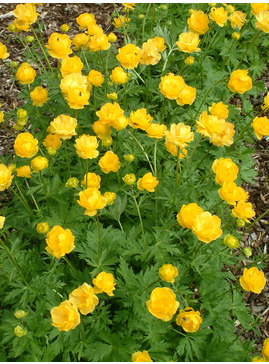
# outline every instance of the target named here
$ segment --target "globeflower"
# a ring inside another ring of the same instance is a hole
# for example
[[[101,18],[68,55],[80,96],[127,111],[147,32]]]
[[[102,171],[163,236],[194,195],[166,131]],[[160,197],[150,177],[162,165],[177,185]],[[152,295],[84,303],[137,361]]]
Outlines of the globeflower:
[[[76,306],[72,305],[69,301],[65,300],[58,306],[51,309],[50,314],[51,312],[52,324],[53,326],[58,328],[59,331],[69,331],[73,329],[79,325],[80,321],[80,316]]]
[[[140,64],[145,65],[155,65],[160,61],[161,57],[160,53],[158,51],[157,47],[152,43],[144,42],[142,46],[142,52],[140,62]]]
[[[62,143],[59,135],[55,134],[56,135],[48,134],[43,142],[43,144],[47,149],[50,148],[54,148],[52,149],[57,150],[61,147]]]
[[[43,170],[48,167],[48,159],[42,156],[38,156],[33,159],[32,159],[31,163],[31,167],[33,171],[34,172],[38,172],[42,170]]]
[[[191,126],[187,125],[186,126],[183,122],[178,124],[172,124],[170,128],[170,130],[165,131],[166,141],[167,141],[174,144],[174,145],[182,148],[187,146],[187,143],[191,142],[194,138],[194,134],[191,130]]]
[[[164,39],[165,38],[156,36],[153,38],[151,38],[147,40],[148,45],[149,44],[153,44],[157,49],[159,53],[163,52],[166,48],[166,45],[164,43]]]
[[[78,156],[84,159],[91,159],[95,158],[99,155],[99,151],[97,150],[98,146],[98,142],[96,137],[84,134],[77,138],[76,141],[75,145]]]
[[[29,31],[30,27],[30,24],[26,23],[25,24],[22,20],[18,19],[15,19],[13,23],[14,24],[10,24],[15,27],[15,32],[26,31],[26,32]]]
[[[88,13],[84,13],[80,15],[76,18],[77,24],[78,22],[79,28],[80,30],[85,28],[91,25],[96,24],[96,22],[94,14]]]
[[[235,206],[232,210],[233,214],[237,217],[242,219],[247,222],[249,222],[248,218],[249,219],[252,218],[255,216],[255,212],[251,203],[248,203],[242,200],[240,200]]]
[[[196,332],[199,328],[201,323],[202,323],[202,319],[199,311],[194,311],[192,307],[187,307],[183,310],[180,310],[180,311],[176,319],[176,321],[177,325],[182,326],[183,330],[190,333]]]
[[[148,353],[149,352],[145,350],[142,352],[140,351],[133,354],[132,355],[132,362],[152,362],[152,360]]]
[[[131,174],[127,174],[122,178],[124,182],[128,185],[133,185],[136,181],[136,177],[132,172]]]
[[[137,184],[137,188],[142,191],[146,190],[149,192],[153,192],[155,191],[155,187],[157,186],[159,182],[156,177],[153,176],[151,172],[148,173],[143,176],[143,177],[138,180]]]
[[[104,78],[101,72],[95,70],[91,70],[88,75],[86,80],[94,86],[98,87],[102,85],[104,81]]]
[[[6,218],[4,216],[0,216],[0,229],[2,229],[4,225],[5,221]]]
[[[146,128],[146,132],[149,137],[157,139],[163,138],[167,129],[166,125],[162,124],[151,124]]]
[[[99,190],[95,187],[89,187],[79,193],[79,200],[77,200],[80,206],[84,207],[86,209],[84,213],[84,215],[90,216],[91,217],[96,215],[98,209],[101,209],[105,207],[107,203],[107,199],[103,196],[101,194]]]
[[[262,354],[265,359],[265,361],[269,361],[269,338],[268,338],[264,341],[262,349]]]
[[[240,30],[244,24],[246,20],[246,14],[240,11],[234,11],[229,17],[228,19],[230,20],[232,28],[235,29],[237,26]]]
[[[164,264],[159,270],[159,275],[161,279],[165,281],[170,283],[174,283],[175,279],[178,275],[178,269],[171,264]]]
[[[87,173],[84,177],[83,181],[81,183],[81,187],[86,186],[86,188],[92,187],[96,187],[98,190],[100,187],[101,177],[98,175],[94,173]]]
[[[106,192],[105,191],[104,196],[107,200],[107,205],[111,205],[114,201],[116,197],[116,194],[113,192]]]
[[[46,89],[42,87],[38,86],[34,88],[34,90],[30,92],[30,96],[33,104],[34,106],[41,107],[47,102],[48,98],[48,93]]]
[[[269,135],[269,121],[267,117],[265,116],[263,117],[255,117],[251,125],[254,129],[254,132],[256,136],[260,141],[264,135],[265,136]]]
[[[187,53],[197,52],[201,49],[197,47],[200,41],[199,36],[197,33],[195,33],[188,31],[190,32],[185,32],[180,34],[179,36],[179,40],[176,43],[180,51]]]
[[[224,183],[222,187],[218,190],[219,196],[228,203],[232,205],[235,205],[237,201],[241,200],[245,202],[249,199],[249,195],[247,192],[246,193],[242,187],[237,186],[235,182],[230,182],[228,183]]]
[[[153,316],[166,322],[171,320],[173,316],[176,312],[179,306],[179,302],[176,300],[176,296],[170,288],[164,287],[163,288],[157,287],[151,292],[150,299],[145,303],[149,311]]]
[[[39,13],[36,12],[36,7],[33,5],[35,4],[27,3],[25,4],[20,4],[16,6],[15,10],[13,10],[13,14],[19,21],[28,25],[31,24],[35,23],[39,14]]]
[[[0,59],[4,59],[8,58],[10,54],[7,52],[7,47],[3,44],[0,42]]]
[[[135,111],[136,112],[132,111],[131,112],[129,120],[129,125],[133,127],[135,129],[139,128],[143,130],[146,130],[150,125],[153,119],[153,117],[149,114],[148,114],[146,109],[144,108],[142,108]]]
[[[133,44],[127,44],[118,50],[118,55],[116,56],[117,60],[121,63],[121,66],[130,69],[137,67],[140,60],[142,54],[142,50],[140,48]]]
[[[14,144],[14,149],[17,156],[25,158],[31,158],[37,154],[38,150],[38,141],[37,139],[33,137],[33,135],[27,132],[25,133],[20,133],[17,137]]]
[[[92,287],[86,283],[83,283],[83,284],[73,291],[72,292],[69,296],[69,302],[75,306],[77,307],[81,314],[86,315],[94,311],[95,307],[99,302],[99,301],[98,297],[94,294],[94,291]]]
[[[177,104],[181,106],[183,106],[187,104],[190,105],[192,105],[196,98],[197,91],[194,87],[188,86],[186,85],[180,94],[179,94],[177,99],[176,100]]]
[[[184,204],[181,208],[180,212],[177,214],[177,218],[178,222],[184,229],[187,228],[192,229],[194,223],[194,219],[199,215],[200,215],[204,212],[202,208],[195,203],[191,203],[187,205]]]
[[[115,67],[112,71],[111,76],[110,74],[110,79],[115,83],[119,85],[119,84],[123,84],[127,82],[128,80],[128,76],[126,72],[124,71],[122,67]]]
[[[250,90],[252,87],[252,80],[248,75],[248,70],[237,70],[231,73],[228,84],[228,88],[233,92],[237,92],[241,94],[245,93],[245,92]]]
[[[127,26],[130,21],[130,17],[129,19],[126,15],[120,15],[117,19],[117,17],[113,19],[112,25],[113,23],[114,27],[118,29],[119,28],[123,26],[123,25]]]
[[[257,16],[259,12],[264,11],[268,11],[269,9],[269,4],[267,3],[251,3],[251,7],[253,15]]]
[[[227,119],[229,112],[228,105],[223,104],[223,102],[218,102],[220,103],[213,103],[211,107],[209,107],[209,111],[212,116],[215,116],[219,118],[220,119]]]
[[[120,163],[119,159],[117,155],[111,151],[107,151],[103,157],[101,157],[99,161],[99,165],[102,171],[106,174],[107,174],[110,172],[117,172],[120,168]]]
[[[263,10],[265,11],[260,11],[256,16],[256,18],[257,22],[255,24],[256,28],[266,33],[269,33],[269,11],[267,10]]]
[[[266,280],[264,276],[264,273],[261,271],[256,267],[251,267],[250,269],[246,268],[244,268],[243,274],[241,278],[240,279],[240,284],[244,290],[253,292],[259,294],[263,289],[266,283]]]
[[[115,102],[113,103],[106,103],[106,104],[102,106],[100,110],[96,112],[96,114],[99,118],[102,123],[104,124],[108,124],[109,126],[113,126],[120,117],[124,116],[124,111],[121,109],[119,104]]]
[[[13,176],[11,171],[10,168],[6,167],[4,164],[0,164],[0,190],[1,192],[8,188],[10,185],[14,176]]]
[[[65,255],[66,254],[70,253],[75,247],[74,242],[75,237],[69,229],[63,229],[61,226],[57,225],[52,228],[52,229],[47,235],[46,241],[47,245],[45,249],[48,253],[52,255],[58,259]]]
[[[84,65],[83,64],[81,60],[78,56],[70,57],[68,55],[64,57],[63,57],[60,70],[62,77],[63,77],[72,73],[81,73],[82,70]]]
[[[83,48],[86,48],[88,45],[89,39],[90,41],[90,36],[84,33],[81,33],[77,34],[73,37],[72,42],[75,47],[73,48],[76,50]]]
[[[30,166],[26,165],[21,167],[17,169],[16,168],[17,175],[18,177],[31,178],[31,171]]]
[[[65,115],[61,114],[52,121],[51,121],[50,125],[51,133],[52,133],[57,135],[64,140],[73,138],[71,137],[77,134],[75,130],[77,126],[77,121],[76,119],[69,116],[70,115]]]
[[[217,23],[220,27],[222,27],[226,24],[228,16],[228,12],[224,10],[224,8],[223,7],[217,8],[213,7],[212,9],[211,7],[211,11],[209,15],[210,19],[211,19]]]
[[[220,229],[221,221],[219,217],[215,215],[212,215],[208,212],[202,212],[204,213],[198,215],[194,220],[192,228],[192,231],[197,238],[201,241],[205,243],[209,243],[214,240],[218,239],[222,234],[222,230]]]
[[[93,289],[95,294],[102,293],[104,292],[105,293],[109,296],[114,296],[113,290],[114,292],[116,283],[114,283],[114,278],[112,274],[110,273],[102,272],[98,274],[96,278],[93,279],[94,288]]]
[[[23,62],[18,69],[16,73],[16,77],[18,81],[22,84],[29,84],[33,83],[36,76],[36,72],[27,62]]]
[[[68,55],[72,53],[71,46],[71,41],[68,35],[66,34],[52,33],[48,40],[48,45],[46,45],[46,48],[48,48],[48,52],[50,56],[57,59],[61,59]]]
[[[226,182],[232,182],[236,180],[238,172],[239,171],[237,165],[233,162],[232,162],[231,158],[219,158],[214,161],[212,165],[212,169],[213,171],[216,175],[215,180],[218,184],[222,185]]]
[[[198,11],[193,12],[188,20],[188,26],[189,30],[193,32],[198,34],[202,34],[206,33],[209,29],[208,25],[209,21],[209,20],[207,15],[203,13],[204,12],[200,10]]]
[[[161,82],[159,85],[160,92],[166,97],[172,100],[177,99],[179,95],[183,90],[185,86],[185,84],[184,79],[180,76],[176,76],[172,73],[170,73],[165,76],[161,78]]]
[[[38,233],[42,234],[46,234],[49,230],[49,224],[47,222],[43,222],[38,224],[37,223],[36,229]]]
[[[196,121],[197,128],[197,132],[204,136],[211,138],[215,136],[216,135],[220,135],[224,129],[225,125],[225,121],[224,119],[220,119],[216,116],[207,114],[207,111],[205,111],[199,116],[199,120]]]
[[[88,44],[90,52],[91,51],[100,51],[109,49],[111,45],[109,42],[107,35],[103,33],[104,34],[97,34],[92,36]]]

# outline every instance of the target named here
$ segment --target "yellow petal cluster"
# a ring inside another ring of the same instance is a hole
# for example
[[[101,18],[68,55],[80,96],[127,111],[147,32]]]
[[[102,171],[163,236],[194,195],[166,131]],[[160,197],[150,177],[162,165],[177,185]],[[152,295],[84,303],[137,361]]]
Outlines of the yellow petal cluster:
[[[137,188],[142,191],[146,190],[149,192],[153,192],[155,191],[155,187],[157,186],[159,182],[156,177],[153,176],[151,172],[148,173],[143,176],[143,177],[138,180],[137,184]]]
[[[265,116],[263,117],[255,117],[251,125],[254,129],[254,132],[256,136],[259,140],[261,140],[263,136],[268,136],[269,134],[269,121],[267,117]]]
[[[63,229],[61,226],[57,225],[52,228],[52,230],[48,233],[47,234],[46,241],[47,245],[45,249],[48,253],[52,255],[58,259],[66,254],[70,253],[75,247],[74,242],[75,237],[69,229]]]
[[[73,37],[72,42],[74,46],[74,49],[77,50],[82,48],[86,48],[88,47],[88,43],[90,39],[90,36],[84,33],[81,33],[77,34]]]
[[[75,145],[78,156],[84,159],[91,159],[95,158],[99,155],[99,151],[97,150],[98,146],[98,142],[96,137],[84,134],[77,138],[76,141]]]
[[[71,73],[63,78],[60,83],[60,87],[64,94],[70,108],[76,109],[80,109],[84,108],[84,106],[89,104],[90,92],[89,94],[88,87],[87,78],[79,73]]]
[[[81,60],[78,56],[70,57],[68,55],[64,57],[63,57],[60,70],[62,77],[63,77],[72,73],[81,73],[82,70],[84,65],[83,64]]]
[[[222,27],[226,24],[228,17],[228,12],[222,7],[217,8],[213,7],[212,9],[211,7],[211,11],[209,15],[210,19],[217,23],[220,27]]]
[[[264,11],[268,11],[269,9],[269,4],[267,3],[251,3],[251,8],[253,15],[257,16],[259,12]]]
[[[29,25],[35,23],[39,14],[36,12],[36,8],[34,4],[28,3],[24,4],[18,4],[13,12],[13,14],[21,23]]]
[[[112,274],[110,273],[102,272],[98,274],[96,278],[93,279],[94,289],[94,293],[98,294],[99,293],[105,293],[109,296],[114,296],[113,290],[114,292],[116,283],[114,283],[114,278]]]
[[[71,137],[77,134],[75,130],[77,126],[77,119],[73,118],[68,115],[61,114],[52,121],[51,120],[50,127],[50,132],[57,135],[64,140],[73,138]]]
[[[127,44],[118,50],[118,53],[116,57],[119,62],[120,62],[122,67],[129,69],[133,69],[133,68],[137,67],[140,60],[142,54],[142,50],[140,48],[133,44]]]
[[[145,303],[150,313],[155,317],[161,320],[166,322],[171,320],[179,307],[179,303],[176,299],[176,295],[174,293],[170,288],[164,287],[163,288],[157,287],[151,292],[150,299]]]
[[[246,14],[240,11],[234,11],[229,17],[228,19],[230,20],[232,28],[235,29],[237,26],[240,30],[244,24],[246,20]]]
[[[50,148],[54,148],[52,149],[57,150],[61,147],[62,143],[59,135],[55,134],[56,135],[48,134],[43,142],[43,144],[47,149]]]
[[[133,354],[132,355],[132,362],[152,362],[152,360],[150,356],[149,355],[148,351],[144,350],[143,352],[140,351]]]
[[[150,126],[153,119],[153,117],[149,114],[148,114],[146,109],[144,108],[142,108],[135,111],[136,112],[132,111],[131,112],[129,119],[129,125],[133,127],[135,129],[139,128],[143,130],[145,130]]]
[[[86,315],[94,311],[95,307],[99,302],[99,301],[98,297],[94,294],[94,291],[92,287],[86,283],[83,283],[83,284],[73,291],[72,292],[69,296],[69,302],[75,306],[79,310],[81,314]]]
[[[169,131],[168,129],[165,133],[166,142],[167,141],[173,144],[178,147],[183,148],[188,146],[187,142],[188,143],[189,143],[193,140],[194,136],[194,134],[191,130],[191,126],[187,125],[186,126],[183,122],[178,124],[172,124]]]
[[[191,15],[187,22],[188,22],[188,26],[189,30],[193,32],[198,34],[202,34],[206,33],[209,29],[208,25],[209,21],[208,17],[203,11],[199,10],[200,11],[194,11]]]
[[[86,186],[86,188],[93,187],[97,188],[98,190],[100,187],[101,177],[98,175],[94,173],[90,173],[90,172],[85,175],[83,181],[81,183],[81,187]]]
[[[110,76],[111,81],[119,85],[119,84],[123,84],[127,82],[128,80],[128,75],[123,69],[123,68],[118,66],[113,69]]]
[[[172,73],[170,73],[161,78],[161,82],[159,85],[160,92],[167,98],[172,99],[172,100],[177,99],[179,95],[183,90],[185,86],[185,84],[184,80],[181,76],[177,76]]]
[[[79,28],[80,30],[88,27],[92,25],[96,24],[95,16],[93,14],[89,13],[84,13],[80,15],[76,18],[77,24],[78,22]]]
[[[218,190],[219,196],[228,203],[232,205],[235,205],[237,201],[241,200],[245,202],[248,200],[249,196],[247,192],[246,193],[242,187],[237,186],[235,182],[229,182],[227,183],[225,182],[222,187]]]
[[[226,182],[232,182],[236,180],[238,172],[239,171],[237,165],[230,159],[232,158],[224,158],[220,158],[215,160],[212,165],[212,169],[213,171],[216,175],[215,180],[218,184],[222,185]]]
[[[77,308],[69,302],[70,301],[64,300],[59,306],[52,308],[50,312],[51,314],[52,321],[52,325],[57,328],[58,328],[59,331],[69,331],[73,329],[79,325],[80,321],[80,316]]]
[[[109,49],[111,45],[106,34],[102,33],[98,33],[100,34],[93,35],[90,39],[89,43],[88,44],[90,51],[94,52],[99,51],[105,50]]]
[[[48,167],[48,159],[42,156],[38,156],[31,160],[31,167],[33,171],[34,172],[38,172],[42,170],[43,170]]]
[[[200,41],[199,36],[199,34],[190,31],[188,32],[180,33],[178,41],[176,43],[180,51],[187,53],[197,52],[201,49],[197,47]]]
[[[200,215],[204,212],[202,208],[195,203],[191,203],[187,205],[184,204],[181,208],[180,212],[177,214],[177,218],[178,222],[184,229],[187,228],[192,229],[194,222],[195,218],[199,215]]]
[[[201,241],[205,243],[209,243],[214,240],[218,239],[222,234],[222,230],[220,229],[221,221],[219,217],[208,212],[203,212],[203,213],[197,216],[194,220],[193,226],[192,227],[192,231],[197,238]]]
[[[118,29],[119,28],[123,26],[123,25],[126,26],[128,25],[131,19],[129,18],[125,15],[121,15],[118,17],[114,18],[112,23],[114,26],[114,27]]]
[[[219,118],[220,119],[227,119],[229,114],[229,112],[228,105],[223,104],[223,102],[219,102],[217,103],[213,103],[211,107],[209,107],[209,111],[212,116],[215,116]]]
[[[228,88],[233,92],[237,92],[241,94],[245,93],[245,92],[250,90],[252,87],[252,80],[248,75],[248,70],[237,70],[231,73],[228,84]]]
[[[91,70],[88,75],[87,77],[87,81],[94,86],[98,87],[102,85],[104,81],[104,78],[101,72],[95,70]]]
[[[107,199],[103,196],[101,194],[99,190],[95,187],[89,187],[79,193],[79,200],[77,200],[80,206],[84,207],[86,209],[84,213],[86,215],[91,217],[96,215],[97,214],[97,210],[100,209],[104,208],[107,202]]]
[[[9,53],[7,51],[7,47],[3,44],[0,42],[0,59],[5,59],[9,57]]]
[[[253,292],[259,294],[263,289],[266,283],[266,280],[264,276],[264,273],[261,271],[256,267],[251,267],[250,269],[246,268],[244,268],[243,274],[241,278],[240,279],[240,284],[244,290]]]
[[[178,269],[174,266],[171,264],[164,264],[159,270],[159,275],[161,279],[165,281],[170,283],[174,283],[175,279],[178,275]]]
[[[256,28],[266,33],[269,33],[269,11],[267,10],[265,11],[260,11],[256,16],[256,18],[257,22],[255,24]]]
[[[187,104],[190,105],[192,105],[196,98],[197,91],[196,88],[186,85],[185,86],[181,92],[176,100],[177,104],[181,106],[183,106]]]
[[[72,53],[71,46],[71,41],[68,35],[66,34],[52,33],[48,40],[48,45],[46,45],[46,48],[48,48],[48,52],[50,56],[57,59],[61,59],[68,55]]]
[[[99,165],[102,171],[106,174],[107,174],[110,172],[117,172],[120,168],[120,163],[119,159],[117,155],[111,151],[107,151],[103,157],[101,157],[99,161]]]
[[[187,307],[183,310],[180,310],[180,311],[176,319],[176,321],[177,325],[181,326],[185,332],[187,332],[191,333],[195,332],[199,329],[201,322],[202,324],[202,319],[199,311],[194,311],[192,307]]]
[[[142,52],[140,62],[140,64],[145,65],[155,65],[159,62],[161,58],[161,54],[159,53],[158,49],[154,44],[154,42],[149,42],[149,39],[148,41],[143,43],[142,48]]]
[[[152,138],[159,139],[164,137],[167,129],[166,125],[162,124],[151,123],[146,129],[145,129],[148,136]]]
[[[30,84],[34,82],[36,76],[36,72],[27,62],[23,62],[18,69],[16,73],[16,77],[18,81],[22,84]]]
[[[255,212],[251,203],[246,202],[242,200],[240,200],[235,206],[232,210],[233,214],[237,217],[242,219],[247,222],[249,222],[249,219],[254,217],[255,216]]]
[[[10,185],[14,176],[12,174],[10,168],[6,167],[4,164],[0,164],[0,190],[1,192],[8,188]]]
[[[31,178],[31,171],[30,166],[26,165],[16,169],[17,175],[18,177]]]
[[[38,150],[38,141],[37,139],[33,137],[33,135],[27,132],[25,133],[20,133],[17,137],[14,144],[14,149],[17,156],[27,158],[31,158],[37,154]]]
[[[30,96],[33,104],[34,106],[41,107],[47,102],[48,98],[48,93],[47,89],[40,86],[36,86],[34,90],[30,92]]]
[[[262,354],[265,360],[265,361],[269,361],[269,338],[268,338],[264,341],[262,349]]]

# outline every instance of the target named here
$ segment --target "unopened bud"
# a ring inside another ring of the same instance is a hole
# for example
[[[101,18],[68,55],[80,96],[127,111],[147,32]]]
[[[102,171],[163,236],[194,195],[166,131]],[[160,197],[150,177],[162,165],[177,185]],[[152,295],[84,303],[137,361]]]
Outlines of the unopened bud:
[[[185,62],[186,65],[192,65],[195,61],[193,56],[190,56],[186,58],[184,62]]]
[[[118,96],[116,92],[111,93],[107,94],[107,98],[110,100],[114,101],[117,100]]]
[[[23,119],[18,118],[16,122],[17,124],[18,125],[22,127],[25,125],[26,125],[27,121],[27,118],[21,118]]]
[[[57,150],[53,149],[55,148],[49,147],[48,146],[47,151],[50,156],[54,156],[57,152]]]
[[[76,177],[72,177],[68,179],[65,185],[66,187],[71,188],[77,188],[79,183],[79,181]]]
[[[108,87],[111,87],[115,84],[111,81],[108,81],[107,84]]]
[[[216,3],[209,3],[207,4],[211,7],[215,7],[216,5]]]
[[[16,326],[14,330],[14,334],[18,337],[22,337],[26,335],[27,333],[27,331],[23,329],[19,324],[18,326]]]
[[[13,174],[16,170],[16,164],[12,163],[8,166],[8,167]]]
[[[131,163],[135,158],[136,157],[132,154],[127,154],[129,155],[125,155],[124,158],[127,162]]]
[[[107,205],[111,205],[115,199],[116,198],[116,194],[113,192],[105,192],[104,195],[105,198],[107,198]]]
[[[18,65],[18,63],[16,61],[12,61],[11,60],[10,65],[12,68],[16,68]]]
[[[235,7],[230,4],[231,5],[227,5],[225,8],[226,11],[230,14],[234,12],[235,11]]]
[[[106,147],[110,146],[111,144],[112,146],[113,140],[111,136],[109,136],[103,139],[102,140],[102,145]]]
[[[17,117],[21,119],[26,118],[28,114],[27,111],[21,108],[19,109],[18,109],[17,113]]]
[[[11,24],[8,24],[8,30],[14,32],[16,31],[16,27],[13,23],[9,23]]]
[[[139,14],[138,17],[141,21],[142,20],[145,18],[145,15],[143,14]]]
[[[136,177],[132,172],[131,174],[127,174],[122,178],[124,182],[128,185],[133,185],[136,181]]]
[[[27,314],[25,311],[21,310],[17,310],[14,314],[15,317],[19,319],[24,318]]]
[[[63,24],[61,27],[61,31],[64,32],[68,32],[69,28],[70,27],[66,24]]]
[[[33,42],[35,38],[33,37],[35,36],[32,36],[28,35],[25,40],[26,40],[26,44],[27,42],[28,44]]]
[[[249,247],[245,247],[243,250],[244,254],[248,257],[252,256],[252,249]]]
[[[171,26],[172,22],[171,21],[167,21],[166,24],[169,26]]]
[[[240,34],[237,32],[233,32],[232,34],[232,38],[236,40],[239,40],[240,38]]]
[[[195,11],[195,10],[191,8],[191,9],[188,10],[188,12],[190,15],[196,12]]]
[[[38,233],[42,234],[46,234],[49,230],[49,224],[47,222],[43,222],[38,224],[37,225],[36,229]]]
[[[167,10],[167,5],[163,4],[162,3],[159,7],[160,10],[165,10],[163,11]]]
[[[236,222],[237,226],[237,227],[241,228],[245,226],[245,221],[243,219],[239,218],[239,220],[238,218]]]
[[[113,33],[109,33],[108,36],[108,41],[112,43],[116,41],[117,40],[117,36]]]
[[[239,243],[238,239],[234,236],[229,234],[227,234],[224,239],[225,246],[226,244],[230,249],[234,249],[239,247]]]
[[[16,124],[13,126],[14,130],[18,131],[22,130],[23,126],[21,126],[17,124]]]

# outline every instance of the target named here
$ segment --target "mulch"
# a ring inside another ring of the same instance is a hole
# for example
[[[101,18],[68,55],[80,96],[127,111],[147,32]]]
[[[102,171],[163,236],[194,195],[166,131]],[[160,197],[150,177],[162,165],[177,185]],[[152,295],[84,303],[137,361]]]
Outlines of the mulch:
[[[46,25],[43,31],[44,39],[47,39],[54,32],[60,32],[61,25],[65,23],[69,25],[70,29],[68,34],[73,35],[80,32],[75,18],[86,11],[94,14],[98,25],[102,26],[106,34],[115,30],[111,22],[111,14],[114,9],[113,4],[106,3],[100,4],[95,3],[81,4],[58,4],[48,3],[39,8],[40,17],[40,21]],[[252,155],[255,162],[255,168],[258,174],[254,179],[255,183],[243,185],[245,189],[250,193],[250,201],[254,206],[256,212],[256,216],[259,216],[269,209],[269,137],[265,137],[261,140],[255,140],[255,153]],[[261,352],[262,342],[269,337],[269,326],[268,321],[269,309],[268,305],[269,299],[269,289],[268,284],[261,294],[245,293],[245,301],[255,316],[260,315],[262,326],[259,327],[260,336],[258,336],[251,331],[242,335],[244,337],[255,341],[258,351]],[[20,92],[19,86],[11,79],[9,74],[4,66],[0,63],[0,102],[2,105],[1,110],[8,111],[20,107],[23,101],[17,100],[17,97]],[[253,255],[258,254],[261,249],[265,254],[268,254],[267,247],[269,240],[269,223],[268,214],[252,227],[253,228],[242,238],[243,245],[252,247]],[[13,35],[7,28],[8,24],[13,22],[14,16],[1,19],[0,32],[0,42],[6,43],[8,38],[8,50],[10,54],[10,60],[16,61],[20,63],[25,60],[23,54],[23,46]],[[13,153],[13,144],[17,133],[12,127],[16,122],[9,122],[11,132],[8,132],[0,123],[0,157],[7,154]],[[0,14],[7,14],[15,8],[15,4],[0,4]],[[255,99],[250,97],[250,100],[254,106],[262,105],[263,98],[266,92]],[[265,81],[266,88],[269,89],[269,69],[262,75],[261,79]],[[0,196],[0,205],[9,199],[8,194],[2,193]],[[268,281],[269,281],[269,265],[263,270]],[[243,332],[243,328],[237,321],[237,333]],[[251,258],[246,257],[243,261],[243,264],[251,263]],[[243,274],[241,269],[233,273],[239,277]],[[240,100],[234,98],[229,102],[240,104]],[[123,41],[120,35],[117,41],[120,46]]]

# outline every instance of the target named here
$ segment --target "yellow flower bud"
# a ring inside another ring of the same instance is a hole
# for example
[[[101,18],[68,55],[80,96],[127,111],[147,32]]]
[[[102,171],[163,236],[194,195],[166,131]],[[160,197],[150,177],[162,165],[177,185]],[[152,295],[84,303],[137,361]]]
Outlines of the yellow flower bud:
[[[113,192],[106,192],[105,191],[104,196],[107,200],[107,205],[111,205],[115,199],[116,198],[116,194]]]
[[[108,36],[108,41],[113,43],[114,42],[117,40],[117,36],[113,33],[109,33]]]
[[[107,98],[110,100],[114,101],[117,100],[118,96],[117,93],[114,92],[112,93],[107,94]]]
[[[18,65],[18,63],[16,61],[12,61],[11,60],[10,65],[12,68],[16,68]]]
[[[27,111],[21,108],[19,109],[18,109],[17,113],[17,117],[21,119],[23,119],[27,117],[28,113]]]
[[[234,249],[239,247],[239,243],[238,239],[234,236],[229,234],[227,234],[224,239],[224,244],[228,246],[230,249]]]
[[[171,264],[164,264],[159,270],[159,274],[161,279],[165,281],[170,283],[174,283],[175,279],[174,278],[178,276],[178,269]]]
[[[66,183],[65,186],[65,187],[70,188],[77,188],[79,183],[79,180],[75,177],[71,177],[73,178],[69,178]]]
[[[66,24],[63,24],[61,27],[61,31],[64,32],[68,32],[69,28],[70,27]]]
[[[251,267],[250,269],[246,268],[244,268],[243,274],[240,279],[240,284],[244,290],[250,292],[250,291],[255,293],[260,294],[264,287],[266,283],[266,280],[264,276],[264,273],[256,267]]]
[[[26,125],[27,121],[27,118],[23,118],[25,119],[17,119],[16,124],[21,127],[24,127],[22,126]]]
[[[0,229],[2,229],[4,225],[5,221],[6,218],[4,216],[0,216]]]
[[[19,324],[18,326],[16,326],[14,330],[14,334],[18,337],[22,337],[26,335],[27,333],[27,331],[23,329]]]
[[[57,152],[58,151],[53,148],[53,147],[49,147],[48,146],[47,151],[50,156],[54,156]]]
[[[239,218],[239,220],[238,218],[236,222],[237,226],[237,227],[241,228],[245,226],[245,221],[241,218]]]
[[[136,181],[136,177],[132,172],[131,174],[127,174],[122,178],[124,182],[128,185],[133,185]]]
[[[225,6],[225,10],[230,14],[234,12],[235,11],[235,7],[230,4],[230,5]]]
[[[141,21],[142,20],[145,18],[145,15],[143,14],[139,14],[138,17]]]
[[[185,62],[186,65],[191,65],[195,62],[194,57],[190,56],[186,58],[184,62]]]
[[[114,283],[114,278],[112,274],[110,273],[102,272],[98,274],[96,278],[93,279],[94,289],[94,293],[96,294],[104,292],[105,293],[110,296],[114,296],[113,290],[115,290],[115,287],[116,283]]]
[[[238,32],[233,32],[232,34],[232,38],[236,40],[239,40],[241,36],[240,35]]]
[[[38,156],[31,160],[31,167],[33,171],[34,172],[38,172],[43,170],[47,168],[48,166],[48,159],[44,157],[40,156]]]
[[[11,163],[8,168],[10,169],[13,174],[16,170],[16,164],[12,163]]]
[[[129,155],[125,155],[124,158],[127,162],[132,163],[130,162],[134,161],[135,157],[133,154],[127,154]]]
[[[161,4],[159,7],[160,10],[165,10],[163,11],[167,10],[167,5],[165,4]]]
[[[243,250],[244,254],[248,257],[252,256],[252,249],[249,247],[245,247]]]
[[[13,127],[14,130],[18,131],[22,130],[23,126],[21,126],[17,124],[16,123]]]
[[[46,234],[49,230],[49,224],[47,222],[43,222],[38,224],[37,225],[36,229],[38,233],[42,234]]]
[[[148,351],[144,350],[143,352],[139,351],[140,352],[136,352],[132,354],[132,362],[152,362],[152,360],[148,353]]]
[[[30,36],[28,35],[25,40],[26,40],[26,43],[32,43],[34,40],[35,39],[34,36]]]
[[[108,136],[103,139],[102,140],[102,145],[106,147],[110,146],[111,144],[112,146],[113,140],[111,136]]]
[[[14,316],[19,319],[23,318],[28,314],[24,311],[22,310],[17,310],[16,312],[15,310]]]
[[[8,30],[14,32],[16,31],[16,27],[13,23],[9,23],[11,24],[8,24]]]
[[[185,332],[189,332],[192,333],[197,331],[202,321],[202,319],[199,311],[194,311],[191,307],[187,307],[183,310],[180,310],[180,312],[176,319],[176,321],[177,325],[182,326],[182,327]]]

